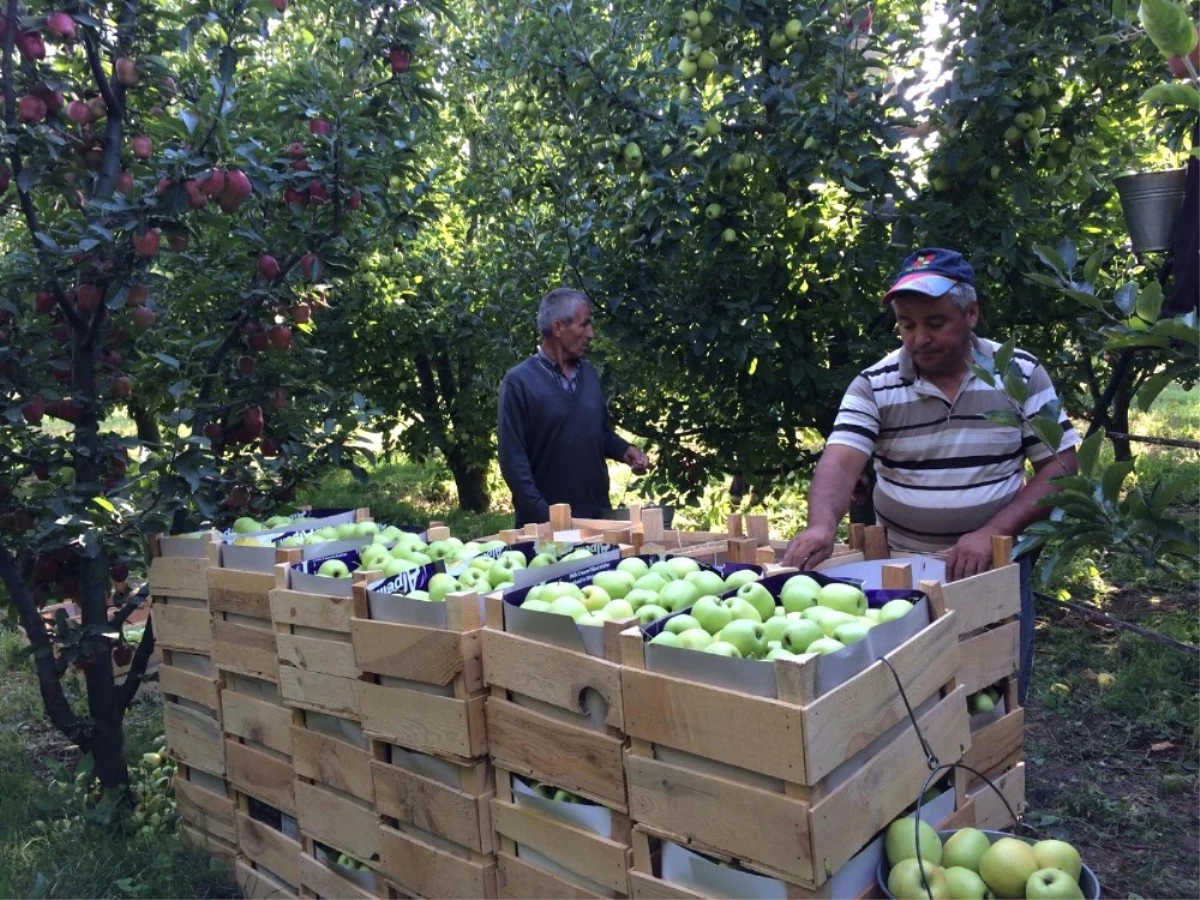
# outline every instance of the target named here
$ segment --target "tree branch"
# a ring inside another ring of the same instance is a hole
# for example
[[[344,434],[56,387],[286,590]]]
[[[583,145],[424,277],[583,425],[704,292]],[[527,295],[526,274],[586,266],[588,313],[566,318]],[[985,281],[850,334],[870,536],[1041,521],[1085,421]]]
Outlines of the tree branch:
[[[145,674],[149,660],[155,648],[155,640],[152,618],[148,618],[141,641],[138,645],[131,662],[131,666],[123,684],[119,687],[119,701],[122,714],[126,711],[136,695]]]

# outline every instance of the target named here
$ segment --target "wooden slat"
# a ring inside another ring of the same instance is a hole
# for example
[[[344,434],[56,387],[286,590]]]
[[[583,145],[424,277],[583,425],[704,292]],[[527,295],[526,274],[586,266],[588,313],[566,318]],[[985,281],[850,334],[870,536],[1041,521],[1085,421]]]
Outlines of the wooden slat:
[[[163,706],[164,728],[167,748],[179,761],[215,775],[225,775],[226,764],[221,723],[215,718],[179,704],[167,702]]]
[[[293,815],[295,815],[294,777],[290,760],[232,740],[226,740],[227,779],[234,788]]]
[[[371,768],[371,752],[330,736],[299,727],[292,727],[293,767],[296,775],[329,785],[337,789],[361,798],[369,803],[374,802],[374,791]]]
[[[237,815],[239,852],[252,861],[268,869],[294,887],[299,884],[299,857],[301,850],[300,843],[268,825],[252,818],[241,811]]]
[[[955,582],[943,583],[942,590],[947,609],[956,611],[958,615],[958,626],[960,635],[966,635],[986,626],[1001,622],[1010,617],[1019,615],[1021,610],[1020,585],[1020,567],[1016,564],[1011,564],[999,569],[992,570]]]
[[[290,755],[292,751],[292,711],[283,705],[232,690],[223,690],[221,696],[225,733],[262,745],[282,754]]]
[[[360,711],[364,729],[384,736],[403,746],[437,755],[472,757],[483,755],[487,750],[483,695],[466,700],[462,700],[401,688],[358,682]]]
[[[156,643],[166,648],[205,654],[210,654],[212,642],[210,615],[206,608],[159,602],[157,598],[152,604],[151,615],[154,625]]]
[[[591,891],[555,873],[510,854],[501,852],[497,854],[497,875],[499,896],[505,900],[608,900],[610,895]]]
[[[278,588],[270,591],[271,617],[276,625],[298,626],[346,634],[350,633],[350,621],[355,611],[355,602],[353,598],[320,595]]]
[[[628,874],[631,850],[629,846],[607,839],[560,819],[557,819],[496,799],[492,806],[493,825],[497,834],[513,840],[519,845],[528,847],[585,879],[623,894],[628,892]]]
[[[437,685],[450,684],[459,673],[463,674],[468,691],[474,692],[483,689],[482,665],[478,632],[461,632],[356,618],[350,624],[356,663],[361,671]]]
[[[194,782],[176,776],[173,781],[178,810],[181,820],[232,845],[237,841],[235,802],[232,798],[215,793]]]
[[[276,635],[277,653],[281,664],[312,672],[351,679],[358,678],[360,670],[356,663],[352,644],[348,641],[330,640],[281,632]]]
[[[497,765],[522,775],[546,781],[621,811],[628,811],[622,757],[625,740],[585,728],[581,728],[492,696],[487,702],[487,723],[490,752]]]
[[[236,884],[243,898],[247,900],[294,900],[297,896],[290,885],[286,885],[266,873],[254,869],[246,860],[238,859],[235,865],[234,875]]]
[[[303,896],[317,896],[331,900],[375,900],[386,893],[378,889],[374,892],[368,891],[359,884],[343,877],[329,867],[306,853],[301,852],[299,863],[299,871],[301,892]]]
[[[630,884],[630,896],[639,900],[710,900],[710,895],[702,894],[691,889],[667,882],[650,875],[635,871],[631,871],[629,876]]]
[[[271,622],[270,593],[275,586],[275,572],[262,573],[215,567],[207,569],[209,608],[214,613],[227,612],[262,619],[267,622]]]
[[[585,690],[594,690],[602,696],[607,704],[605,724],[621,729],[623,724],[620,666],[602,659],[486,627],[483,631],[484,681],[578,714],[587,714],[584,704]]]
[[[180,843],[184,847],[210,856],[220,860],[226,867],[226,876],[231,882],[234,878],[234,872],[237,856],[237,849],[234,843],[228,842],[212,834],[190,825],[186,822],[181,822],[179,830]]]
[[[163,695],[180,697],[203,706],[216,712],[220,709],[219,690],[217,679],[197,674],[175,666],[161,665],[158,670],[160,689]]]
[[[277,677],[278,664],[275,632],[270,627],[258,628],[214,617],[211,624],[212,638],[212,660],[218,668],[244,673],[274,681]]]
[[[974,693],[1004,678],[1016,673],[1019,668],[1020,621],[1014,621],[960,642],[960,652],[961,664],[958,681],[970,693]]]
[[[354,679],[308,671],[283,664],[279,669],[279,687],[283,699],[292,705],[354,719],[359,716],[359,703],[358,682]]]
[[[207,558],[157,557],[151,560],[148,576],[148,581],[151,595],[156,598],[176,597],[201,600],[207,600],[208,590],[206,571],[211,564]]]
[[[1024,744],[1025,710],[1019,708],[995,721],[972,733],[972,746],[964,758],[964,763],[988,776],[995,770],[1009,761],[1013,756],[1021,753]]]
[[[494,857],[488,857],[486,862],[473,859],[465,859],[437,848],[383,824],[381,828],[382,871],[402,888],[424,897],[469,900],[497,897],[496,876]]]
[[[378,863],[380,851],[379,817],[371,806],[321,786],[297,779],[295,786],[297,817],[302,832],[323,842],[364,862]]]
[[[490,853],[494,847],[490,802],[494,794],[490,791],[474,795],[400,767],[376,760],[371,763],[376,803],[379,812],[482,853]]]
[[[1003,802],[995,792],[984,783],[970,794],[975,810],[975,828],[1001,830],[1012,826],[1012,821]],[[1023,813],[1025,806],[1025,763],[1020,763],[994,781],[997,787],[1008,800],[1014,811],[1019,815]]]

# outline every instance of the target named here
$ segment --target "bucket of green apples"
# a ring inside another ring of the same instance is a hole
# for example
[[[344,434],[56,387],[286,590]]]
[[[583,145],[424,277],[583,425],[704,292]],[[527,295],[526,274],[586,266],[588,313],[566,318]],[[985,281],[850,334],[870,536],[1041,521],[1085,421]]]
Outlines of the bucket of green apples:
[[[910,816],[895,820],[888,828],[885,843],[886,852],[879,862],[877,878],[885,896],[894,900],[983,900],[988,897],[1015,900],[1100,900],[1100,881],[1071,844],[1061,840],[1035,841],[1004,832],[971,828],[938,831]],[[923,865],[917,861],[918,846]]]

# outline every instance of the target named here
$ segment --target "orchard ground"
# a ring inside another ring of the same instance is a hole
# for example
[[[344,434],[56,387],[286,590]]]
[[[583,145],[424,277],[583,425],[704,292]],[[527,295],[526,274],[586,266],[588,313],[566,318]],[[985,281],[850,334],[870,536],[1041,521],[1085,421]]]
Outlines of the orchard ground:
[[[1037,658],[1027,713],[1027,821],[1035,830],[1073,841],[1100,877],[1106,897],[1193,897],[1200,875],[1197,760],[1200,749],[1200,660],[1193,654],[1085,620],[1051,600],[1039,601]],[[232,897],[231,889],[206,858],[183,850],[173,832],[145,839],[71,817],[79,810],[45,800],[56,760],[73,766],[78,756],[45,722],[34,680],[11,630],[0,635],[0,896]],[[456,510],[453,480],[442,466],[394,461],[376,465],[370,486],[359,485],[345,473],[333,473],[303,498],[316,506],[370,506],[379,521],[418,524],[440,518],[462,537],[492,533],[512,522],[498,472],[491,475],[493,510],[479,515]],[[1116,553],[1095,559],[1081,559],[1045,592],[1053,598],[1069,598],[1195,646],[1200,643],[1196,565],[1173,582]],[[1200,440],[1199,392],[1170,389],[1131,428],[1137,433]],[[1200,457],[1192,451],[1140,447],[1137,472],[1148,479],[1167,468],[1184,469],[1194,477],[1176,511],[1194,521],[1200,513]],[[137,760],[161,732],[161,709],[156,684],[149,684],[128,720],[129,758]],[[724,485],[716,485],[697,508],[677,514],[686,527],[716,525],[729,511]],[[773,528],[789,534],[803,518],[803,496],[796,492],[769,502]],[[614,467],[614,498],[638,499],[637,480],[629,484],[627,470]],[[1103,672],[1116,677],[1106,690],[1096,679]],[[1051,689],[1066,684],[1066,695]]]

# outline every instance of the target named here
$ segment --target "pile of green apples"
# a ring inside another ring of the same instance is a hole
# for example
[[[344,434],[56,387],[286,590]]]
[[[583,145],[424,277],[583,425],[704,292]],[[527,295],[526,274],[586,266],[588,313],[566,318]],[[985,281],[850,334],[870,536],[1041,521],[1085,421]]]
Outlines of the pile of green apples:
[[[295,520],[289,517],[276,515],[260,522],[252,517],[240,517],[233,523],[232,530],[234,534],[248,534],[267,531],[291,525],[301,524],[303,520]]]
[[[973,716],[992,712],[1000,701],[1001,693],[994,685],[967,696],[969,714]]]
[[[337,865],[352,871],[371,871],[370,867],[350,855],[340,852],[335,861]]]
[[[1035,900],[1084,900],[1079,881],[1082,870],[1081,856],[1071,844],[1060,840],[1045,840],[1032,844],[1008,836],[992,842],[988,834],[974,828],[961,828],[943,842],[933,827],[906,816],[892,823],[886,834],[886,851],[890,869],[887,883],[888,891],[898,900],[922,900],[929,897],[922,880],[921,870],[935,900],[983,900],[987,897]],[[917,834],[918,828],[921,860],[917,859]]]
[[[868,609],[866,595],[854,585],[834,581],[823,586],[806,574],[789,577],[780,590],[778,601],[764,585],[754,580],[739,586],[734,594],[722,598],[714,595],[698,597],[687,614],[673,616],[650,643],[700,651],[727,657],[766,660],[794,658],[802,654],[833,654],[865,638],[871,627],[905,617],[914,606],[908,600],[894,599],[879,610]]]
[[[378,541],[382,543],[389,543],[397,539],[405,533],[395,526],[387,526],[382,529],[376,522],[344,523],[337,525],[324,526],[307,533],[296,533],[280,539],[275,544],[280,547],[298,547],[336,541],[363,540]]]
[[[760,575],[752,570],[738,570],[727,578],[687,557],[675,557],[650,563],[638,557],[630,557],[620,561],[614,569],[597,573],[588,585],[581,587],[568,582],[552,582],[532,587],[520,605],[522,609],[570,616],[577,624],[599,626],[608,621],[621,621],[637,617],[642,625],[647,625],[690,607],[703,597],[726,593],[759,579]]]
[[[528,779],[526,783],[541,797],[559,802],[589,805],[597,805],[590,801],[565,790],[546,783]]]

